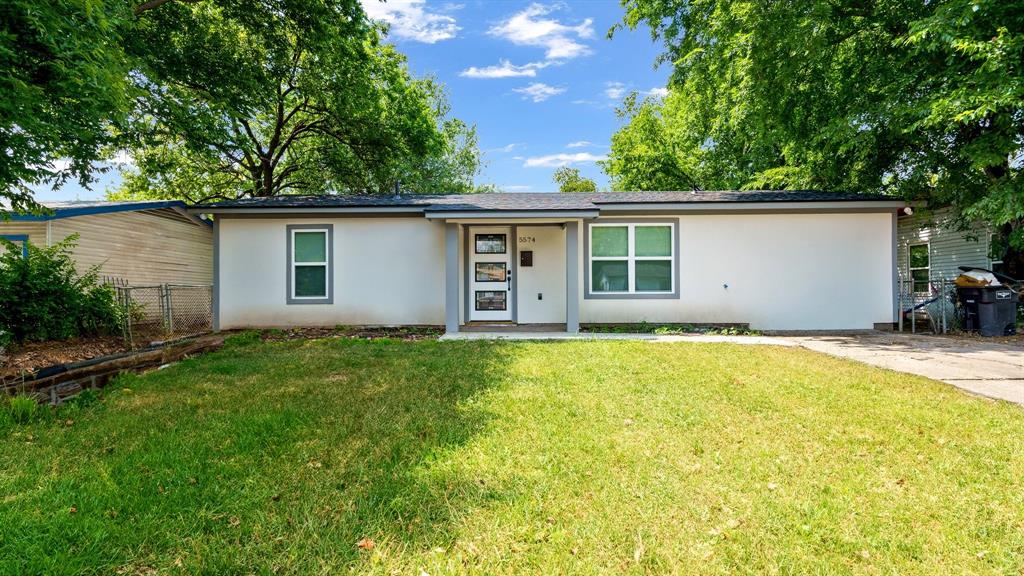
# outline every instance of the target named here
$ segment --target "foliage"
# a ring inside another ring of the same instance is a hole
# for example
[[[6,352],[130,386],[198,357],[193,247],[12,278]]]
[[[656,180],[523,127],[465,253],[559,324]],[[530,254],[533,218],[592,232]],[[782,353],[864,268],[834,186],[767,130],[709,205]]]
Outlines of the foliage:
[[[556,170],[553,176],[553,180],[559,185],[559,192],[597,192],[597,185],[593,180],[582,176],[578,169],[565,166]]]
[[[104,390],[102,401],[77,413],[72,424],[55,417],[0,436],[5,494],[15,494],[0,509],[0,573],[405,573],[409,567],[428,574],[707,573],[865,574],[1018,573],[1021,567],[1024,414],[1018,406],[973,397],[944,384],[794,348],[739,345],[588,341],[548,342],[457,342],[336,339],[266,343],[255,337],[145,375],[126,375]]]
[[[11,397],[6,401],[6,406],[10,419],[16,424],[24,425],[35,421],[39,416],[41,412],[39,404],[35,398],[20,395]]]
[[[9,332],[14,341],[64,340],[72,337],[114,333],[120,327],[120,314],[113,288],[99,282],[97,269],[93,268],[80,275],[76,271],[71,253],[78,236],[73,235],[47,249],[29,245],[27,258],[23,258],[21,248],[1,238],[7,249],[0,257],[0,329]]]
[[[474,128],[450,116],[444,92],[432,79],[413,79],[408,72],[404,56],[379,40],[379,31],[366,18],[357,0],[233,0],[224,2],[168,3],[139,17],[128,48],[140,68],[134,83],[143,94],[132,128],[137,169],[129,169],[117,198],[160,197],[197,201],[298,193],[348,192],[389,193],[398,181],[409,191],[470,191],[481,161]]]
[[[760,331],[740,326],[724,325],[726,326],[685,324],[655,324],[644,321],[636,324],[606,324],[592,325],[585,327],[585,332],[599,333],[645,334],[672,335],[698,334],[703,335],[739,336],[756,336],[761,335]]]
[[[648,26],[666,48],[659,61],[673,65],[669,95],[664,103],[626,105],[627,126],[615,136],[606,169],[617,188],[655,189],[716,188],[824,189],[890,193],[955,206],[965,221],[981,218],[1004,232],[1018,250],[1024,247],[1024,6],[1000,0],[876,1],[752,2],[748,0],[624,0],[626,27]]]
[[[59,185],[71,177],[88,184],[93,178],[91,162],[103,157],[103,147],[111,143],[111,129],[123,124],[130,101],[129,87],[126,80],[129,66],[120,45],[120,28],[131,17],[127,3],[110,0],[5,0],[0,12],[0,145],[4,152],[0,157],[0,197],[15,211],[40,210],[33,200],[30,185],[44,183]]]

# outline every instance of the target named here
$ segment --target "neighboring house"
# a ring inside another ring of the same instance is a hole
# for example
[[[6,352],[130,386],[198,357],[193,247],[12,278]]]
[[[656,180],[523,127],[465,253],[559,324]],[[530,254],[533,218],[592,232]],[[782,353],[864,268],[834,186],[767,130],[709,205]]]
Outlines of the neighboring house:
[[[929,292],[927,282],[943,279],[952,280],[960,274],[959,266],[972,266],[1001,272],[1002,261],[992,259],[992,248],[993,232],[985,223],[978,223],[965,230],[958,229],[953,220],[952,212],[948,207],[932,211],[915,209],[911,216],[902,211],[899,217],[897,238],[899,243],[898,264],[899,275],[906,285],[913,279],[913,291],[917,293]]]
[[[889,197],[796,191],[792,192],[720,192],[425,195],[378,197],[327,196],[250,199],[193,207],[193,213],[215,215],[215,321],[220,328],[352,325],[445,325],[449,333],[474,324],[552,324],[577,332],[580,323],[692,323],[745,324],[756,329],[787,330],[869,329],[878,325],[891,327],[895,317],[896,212],[906,205]]]
[[[12,215],[9,221],[0,220],[0,236],[19,244],[26,250],[26,242],[41,247],[51,246],[73,234],[80,235],[72,253],[79,273],[98,265],[100,275],[119,283],[137,286],[168,283],[179,284],[212,284],[212,225],[185,210],[185,204],[179,201],[107,202],[98,201],[44,202],[53,212],[49,215]]]

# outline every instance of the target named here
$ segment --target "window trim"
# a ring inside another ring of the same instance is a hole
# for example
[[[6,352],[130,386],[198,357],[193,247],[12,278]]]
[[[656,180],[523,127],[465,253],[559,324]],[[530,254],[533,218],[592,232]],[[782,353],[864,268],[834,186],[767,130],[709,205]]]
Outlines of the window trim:
[[[992,247],[994,243],[993,240],[1000,235],[996,233],[990,233],[988,237],[988,249],[989,265],[989,269],[995,271],[997,265],[1004,265],[1004,260],[1000,259],[996,260],[992,259]]]
[[[584,222],[583,246],[584,272],[586,276],[584,280],[584,299],[611,299],[618,300],[641,299],[678,299],[680,295],[680,238],[678,218],[604,218],[597,220]],[[592,288],[593,276],[592,272],[591,237],[593,227],[614,226],[624,226],[628,226],[627,243],[627,257],[597,257],[597,260],[626,260],[629,273],[629,283],[633,290],[622,292],[595,292]],[[672,266],[671,278],[673,290],[661,292],[635,291],[635,265],[636,261],[670,261]],[[635,256],[635,227],[644,225],[657,226],[669,225],[672,237],[670,243],[672,254],[667,257]]]
[[[333,230],[333,224],[295,224],[286,226],[286,304],[333,304],[334,285]],[[295,285],[294,276],[295,268],[302,265],[311,265],[308,263],[294,263],[294,236],[296,232],[312,232],[319,231],[326,232],[326,262],[322,264],[313,263],[312,265],[324,265],[326,269],[326,296],[294,296]]]
[[[930,269],[931,259],[930,242],[920,242],[908,243],[907,248],[907,262],[908,278],[911,284],[911,294],[931,294],[930,276],[931,278]],[[912,266],[911,252],[912,248],[921,246],[926,247],[928,258],[928,266],[924,267],[916,267]],[[928,286],[926,291],[917,291],[915,284],[919,282],[914,279],[913,272],[917,270],[926,270],[928,273],[928,280],[926,281]]]
[[[0,237],[13,243],[21,242],[23,259],[27,259],[29,255],[28,245],[29,243],[29,236],[26,234],[0,234]]]

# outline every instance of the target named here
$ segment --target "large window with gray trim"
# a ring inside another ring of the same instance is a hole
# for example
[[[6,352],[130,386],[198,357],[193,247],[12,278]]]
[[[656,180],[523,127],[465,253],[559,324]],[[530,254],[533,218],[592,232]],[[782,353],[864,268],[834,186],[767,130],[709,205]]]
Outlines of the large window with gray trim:
[[[678,260],[675,223],[666,221],[648,222],[619,222],[593,223],[588,226],[588,266],[587,291],[590,296],[613,295],[629,296],[634,295],[671,296],[677,294],[677,272]]]
[[[332,302],[332,261],[333,225],[287,225],[288,243],[288,289],[287,300],[289,304],[320,304]]]

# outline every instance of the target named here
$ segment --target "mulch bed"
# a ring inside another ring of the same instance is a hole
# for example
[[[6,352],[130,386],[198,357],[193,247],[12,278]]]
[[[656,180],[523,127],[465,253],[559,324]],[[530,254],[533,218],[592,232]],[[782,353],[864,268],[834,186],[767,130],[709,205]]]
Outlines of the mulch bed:
[[[385,338],[412,341],[434,339],[443,334],[444,330],[439,327],[340,327],[336,328],[303,328],[264,330],[261,334],[261,340],[274,342],[281,341],[339,338],[360,339],[378,339]]]
[[[49,366],[79,361],[126,351],[130,349],[119,335],[106,337],[80,338],[63,341],[31,342],[20,345],[11,345],[4,353],[6,359],[0,369],[0,379],[9,376],[14,376]]]

